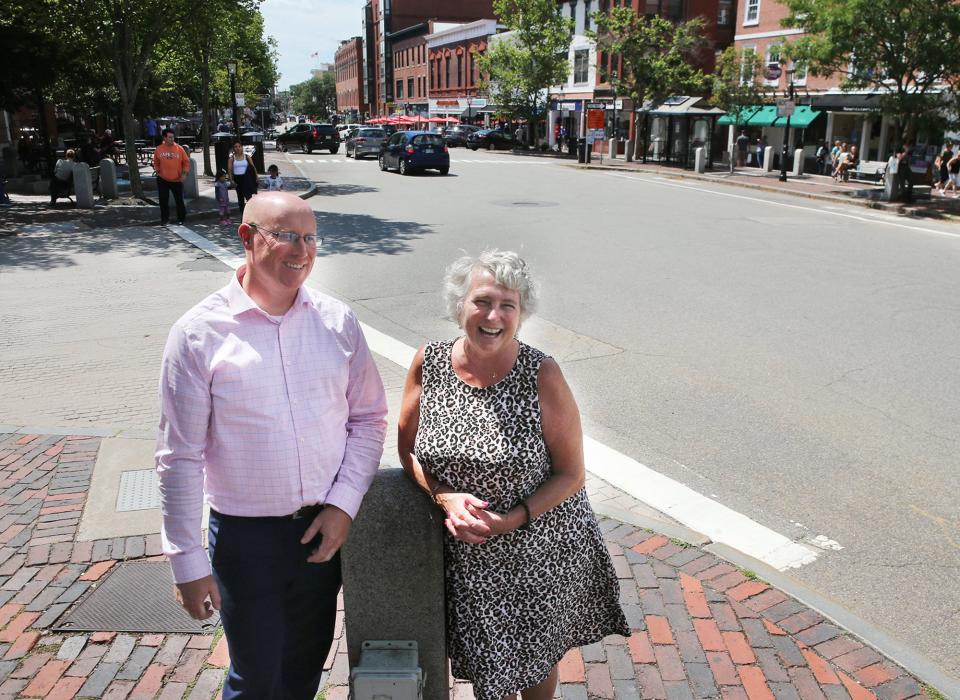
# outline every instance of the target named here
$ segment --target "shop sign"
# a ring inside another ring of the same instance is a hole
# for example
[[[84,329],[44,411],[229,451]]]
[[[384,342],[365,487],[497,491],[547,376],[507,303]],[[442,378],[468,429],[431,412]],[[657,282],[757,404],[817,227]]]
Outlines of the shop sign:
[[[587,129],[597,129],[602,131],[605,126],[605,111],[602,109],[589,109],[587,113]]]
[[[789,117],[793,115],[795,111],[795,101],[786,99],[777,99],[776,102],[777,114],[778,118]]]

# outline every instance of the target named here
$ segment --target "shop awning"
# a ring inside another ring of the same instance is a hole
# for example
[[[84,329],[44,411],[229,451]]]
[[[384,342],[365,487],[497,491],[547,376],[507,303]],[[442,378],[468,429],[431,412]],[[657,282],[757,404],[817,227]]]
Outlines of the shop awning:
[[[741,114],[740,125],[758,127],[770,126],[775,127],[785,127],[787,118],[777,118],[777,110],[775,105],[763,105],[752,108]],[[822,113],[814,110],[809,105],[797,105],[790,120],[791,128],[806,128]],[[716,123],[721,126],[728,126],[734,124],[733,116],[728,113],[721,117]]]
[[[816,111],[811,107],[806,105],[797,105],[793,114],[790,119],[790,124],[792,128],[804,129],[808,127],[822,112]],[[777,118],[769,126],[778,127],[786,127],[786,118]]]

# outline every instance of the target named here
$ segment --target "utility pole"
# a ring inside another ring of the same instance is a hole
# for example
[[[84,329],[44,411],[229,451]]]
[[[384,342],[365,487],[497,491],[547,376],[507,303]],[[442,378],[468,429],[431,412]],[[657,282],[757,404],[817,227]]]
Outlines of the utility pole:
[[[789,151],[790,123],[791,115],[793,110],[794,90],[793,75],[795,71],[791,68],[786,71],[788,82],[788,98],[790,105],[786,120],[784,136],[781,155],[781,170],[779,178],[780,182],[787,182],[787,156]]]

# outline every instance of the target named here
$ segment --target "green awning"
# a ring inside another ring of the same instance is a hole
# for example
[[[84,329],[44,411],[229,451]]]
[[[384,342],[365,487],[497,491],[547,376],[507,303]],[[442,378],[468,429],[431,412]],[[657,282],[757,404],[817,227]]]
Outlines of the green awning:
[[[786,118],[778,118],[776,112],[776,105],[762,105],[751,108],[741,114],[740,126],[764,127],[762,126],[782,127],[786,126]],[[821,113],[806,105],[797,105],[790,121],[792,128],[807,128]],[[732,116],[728,113],[718,119],[717,124],[723,126],[733,125],[734,121]]]
[[[798,105],[790,119],[790,124],[792,128],[796,128],[803,129],[808,127],[822,112],[813,110],[810,106],[804,105]],[[770,125],[776,127],[786,127],[786,118],[777,118]]]

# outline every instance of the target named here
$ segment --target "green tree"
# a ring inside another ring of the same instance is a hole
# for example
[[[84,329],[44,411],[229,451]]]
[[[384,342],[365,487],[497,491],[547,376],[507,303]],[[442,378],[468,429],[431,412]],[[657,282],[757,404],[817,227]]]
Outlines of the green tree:
[[[725,110],[734,123],[735,131],[739,131],[746,118],[764,98],[766,89],[761,79],[761,61],[755,50],[742,50],[730,45],[719,57],[712,78],[712,95],[710,99],[711,104]],[[730,173],[734,171],[735,162],[732,148],[730,158]]]
[[[329,73],[323,73],[290,87],[292,110],[298,114],[306,114],[313,118],[317,118],[326,121],[337,111],[336,94],[336,85],[334,76]]]
[[[658,105],[670,96],[703,93],[708,85],[707,76],[693,63],[706,45],[704,34],[705,21],[701,18],[676,23],[657,15],[650,16],[640,15],[630,7],[614,7],[607,13],[594,13],[596,29],[589,35],[596,40],[598,49],[622,57],[624,75],[602,75],[617,88],[618,94],[628,94],[647,119],[647,105]],[[638,137],[635,147],[635,158],[642,155],[643,145]]]
[[[485,76],[483,83],[495,103],[512,116],[523,116],[527,118],[531,143],[535,143],[539,122],[545,113],[548,88],[566,81],[569,72],[568,49],[573,26],[571,19],[560,16],[555,0],[493,0],[494,13],[510,32],[500,39],[489,43],[486,53],[479,58],[479,69]]]
[[[960,5],[954,2],[914,2],[910,0],[783,0],[790,13],[782,22],[783,26],[803,29],[807,34],[783,46],[785,54],[795,61],[802,61],[813,75],[825,76],[838,75],[842,78],[841,88],[847,90],[872,88],[881,94],[881,109],[897,122],[902,140],[911,140],[924,117],[942,112],[946,104],[945,87],[960,80],[960,54],[957,50],[955,38],[960,35]]]

